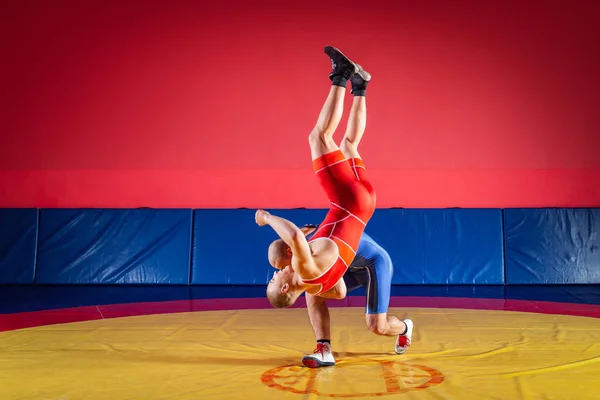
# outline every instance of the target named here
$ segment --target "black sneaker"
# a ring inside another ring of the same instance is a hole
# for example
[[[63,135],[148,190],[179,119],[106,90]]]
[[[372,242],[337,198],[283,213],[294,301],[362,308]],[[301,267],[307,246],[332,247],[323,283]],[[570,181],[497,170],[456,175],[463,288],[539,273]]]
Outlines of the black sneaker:
[[[330,46],[326,46],[324,50],[330,59],[332,64],[332,71],[329,76],[331,80],[331,78],[336,75],[342,75],[345,79],[349,79],[355,74],[359,71],[359,69],[356,64],[349,59],[338,49]]]
[[[368,84],[371,79],[371,74],[365,71],[359,64],[355,64],[359,70],[354,74],[352,75],[350,79],[352,86],[351,94],[355,94],[357,90],[358,91],[362,91],[366,90]]]
[[[365,82],[363,83],[368,83],[371,79],[371,74],[364,70],[359,64],[355,64],[357,68],[357,69],[356,73],[352,75],[350,79],[352,83],[358,84]]]

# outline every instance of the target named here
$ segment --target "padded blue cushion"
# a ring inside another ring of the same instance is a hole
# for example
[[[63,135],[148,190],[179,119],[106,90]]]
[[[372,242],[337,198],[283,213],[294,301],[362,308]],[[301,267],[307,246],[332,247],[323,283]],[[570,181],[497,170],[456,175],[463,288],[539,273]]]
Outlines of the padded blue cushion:
[[[0,209],[0,284],[32,284],[34,280],[36,251],[37,247],[38,209]]]
[[[587,284],[600,283],[600,209],[506,209],[505,215],[506,255],[507,284]]]
[[[38,261],[36,283],[61,284],[189,284],[192,210],[162,209],[43,209],[40,213],[40,227]]]

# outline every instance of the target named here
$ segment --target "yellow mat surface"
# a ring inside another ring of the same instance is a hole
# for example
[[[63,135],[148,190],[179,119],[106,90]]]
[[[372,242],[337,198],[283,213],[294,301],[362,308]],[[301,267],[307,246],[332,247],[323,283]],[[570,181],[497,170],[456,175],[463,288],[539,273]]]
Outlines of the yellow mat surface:
[[[143,316],[55,325],[0,333],[0,400],[51,400],[258,399],[376,398],[395,399],[502,399],[600,399],[600,319],[582,317],[496,311],[421,308],[391,309],[391,314],[412,318],[415,323],[413,343],[408,353],[400,357],[393,352],[394,338],[374,336],[365,328],[363,308],[332,308],[332,344],[338,363],[335,367],[313,370],[301,367],[300,358],[314,349],[314,340],[305,309],[220,311]]]

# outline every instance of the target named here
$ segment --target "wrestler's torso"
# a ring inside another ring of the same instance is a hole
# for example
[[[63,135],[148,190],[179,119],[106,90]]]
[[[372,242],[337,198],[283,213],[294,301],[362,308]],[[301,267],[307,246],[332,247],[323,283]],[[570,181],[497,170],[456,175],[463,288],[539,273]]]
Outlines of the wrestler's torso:
[[[303,282],[319,287],[318,293],[322,293],[334,287],[344,274],[355,257],[366,224],[355,215],[347,211],[333,206],[323,222],[308,243],[317,255],[327,253],[317,263],[318,272],[307,276],[300,275]]]

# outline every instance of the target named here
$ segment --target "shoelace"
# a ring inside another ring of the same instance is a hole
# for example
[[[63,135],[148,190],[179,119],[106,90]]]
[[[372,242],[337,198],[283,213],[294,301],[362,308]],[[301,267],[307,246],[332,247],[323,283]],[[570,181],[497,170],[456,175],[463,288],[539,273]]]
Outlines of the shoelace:
[[[409,347],[410,343],[410,339],[406,336],[399,336],[397,342],[398,346],[404,348]]]
[[[317,343],[317,347],[316,348],[313,352],[315,354],[320,353],[321,356],[324,357],[324,353],[326,350],[326,346],[322,343]]]

